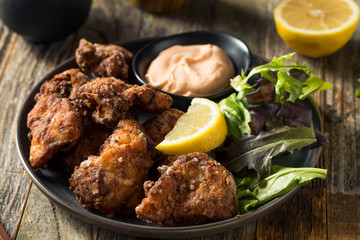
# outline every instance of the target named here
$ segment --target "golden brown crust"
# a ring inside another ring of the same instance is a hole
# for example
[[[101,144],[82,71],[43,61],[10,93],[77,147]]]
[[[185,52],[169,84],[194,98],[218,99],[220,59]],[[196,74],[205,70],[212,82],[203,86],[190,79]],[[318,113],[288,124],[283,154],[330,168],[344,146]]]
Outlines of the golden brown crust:
[[[146,133],[153,141],[155,146],[165,139],[166,134],[170,132],[173,129],[178,119],[185,113],[177,109],[171,108],[165,110],[158,115],[146,121],[143,125]],[[155,163],[155,167],[152,168],[149,173],[150,178],[156,179],[160,176],[157,168],[163,165],[171,165],[178,157],[174,155],[169,155],[156,150],[155,149],[153,159]]]
[[[95,124],[91,124],[84,127],[84,130],[77,143],[77,144],[68,151],[61,154],[61,163],[64,169],[68,174],[72,174],[75,167],[80,165],[81,162],[85,160],[91,155],[97,155],[101,146],[104,142],[111,134],[112,130],[103,126]]]
[[[143,124],[146,133],[153,141],[156,145],[163,141],[167,133],[168,133],[172,130],[175,125],[177,121],[177,120],[185,113],[177,109],[171,108],[165,110],[155,117],[150,119]]]
[[[130,105],[129,101],[123,95],[123,91],[132,86],[127,84],[123,81],[115,78],[110,77],[108,78],[97,78],[92,80],[79,88],[78,93],[81,99],[78,104],[82,104],[82,108],[88,109],[88,112],[91,113],[93,121],[98,124],[101,124],[110,128],[114,128],[120,119],[124,117],[129,109]]]
[[[164,93],[157,91],[149,86],[150,85],[146,84],[141,86],[135,85],[125,91],[124,92],[124,96],[131,102],[133,106],[147,112],[153,113],[162,111],[166,109],[170,108],[173,102],[172,97]]]
[[[147,136],[145,135],[141,126],[137,121],[131,120],[121,120],[118,125],[118,129],[106,140],[101,149],[99,156],[91,156],[80,164],[75,170],[70,181],[71,188],[82,205],[88,208],[94,208],[108,215],[114,215],[115,213],[126,214],[133,214],[135,208],[144,196],[143,184],[146,179],[148,171],[154,162],[150,157],[152,150]]]
[[[82,122],[80,116],[68,98],[59,98],[54,94],[47,95],[40,98],[28,115],[27,124],[30,130],[31,143],[30,152],[30,158],[29,160],[33,168],[43,168],[48,162],[58,151],[70,148],[77,142],[82,132]]]
[[[96,78],[85,84],[79,88],[78,93],[80,97],[79,104],[90,113],[92,114],[92,118],[97,124],[101,124],[111,128],[115,126],[120,119],[126,118],[129,112],[133,108],[138,108],[145,111],[152,112],[156,112],[161,111],[170,107],[172,103],[172,98],[168,95],[157,91],[147,86],[130,85],[119,79],[110,77],[108,78]]]
[[[89,81],[88,77],[82,73],[77,69],[70,69],[54,76],[52,79],[45,82],[41,86],[40,91],[35,97],[36,103],[32,110],[28,113],[27,125],[30,130],[29,136],[31,139],[30,156],[29,160],[33,168],[44,168],[48,162],[54,155],[60,151],[67,150],[76,144],[82,132],[83,126],[83,121],[79,113],[75,103],[70,100],[70,96],[76,96],[77,88]]]
[[[146,221],[155,223],[161,226],[174,226],[199,224],[211,221],[217,221],[227,219],[233,217],[237,212],[236,186],[232,174],[224,167],[204,153],[191,153],[180,156],[171,166],[164,170],[162,175],[148,191],[147,197],[143,199],[140,205],[136,207],[136,211],[138,218]]]
[[[110,45],[94,44],[84,39],[81,39],[78,47],[75,52],[76,61],[81,70],[85,72],[93,74],[96,77],[112,77],[119,78],[123,80],[127,81],[129,76],[129,70],[133,58],[133,54],[129,51],[122,47],[115,45]]]

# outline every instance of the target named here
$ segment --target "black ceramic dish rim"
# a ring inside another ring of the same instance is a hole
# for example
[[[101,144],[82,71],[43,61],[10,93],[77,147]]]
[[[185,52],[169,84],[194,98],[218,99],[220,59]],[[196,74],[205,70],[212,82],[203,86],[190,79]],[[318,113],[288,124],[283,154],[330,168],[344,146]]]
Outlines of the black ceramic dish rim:
[[[237,41],[241,43],[241,44],[247,51],[247,59],[249,63],[244,69],[244,73],[247,73],[251,64],[252,54],[250,49],[244,41],[233,35],[226,32],[210,30],[205,30],[201,31],[191,31],[159,38],[150,42],[142,47],[135,55],[132,64],[132,70],[136,81],[147,85],[147,81],[140,76],[136,68],[138,64],[139,60],[139,56],[150,47],[158,44],[162,42],[181,37],[188,35],[197,34],[216,34],[225,36],[230,37]],[[201,97],[205,98],[212,99],[217,99],[224,96],[224,95],[228,95],[235,90],[230,86],[230,87],[219,93],[213,95],[203,96]],[[156,88],[157,90],[162,92],[168,94],[174,98],[179,99],[185,101],[190,101],[195,97],[189,97],[175,94],[164,91],[160,89]],[[233,60],[229,57],[233,64]],[[237,74],[241,74],[238,71]]]
[[[16,129],[16,145],[20,158],[22,164],[25,169],[27,174],[44,195],[61,207],[67,210],[76,217],[90,223],[104,228],[133,236],[163,239],[164,238],[170,238],[174,239],[179,238],[204,236],[218,233],[230,230],[238,227],[247,225],[264,216],[269,214],[281,206],[299,190],[301,186],[297,187],[289,192],[269,202],[252,212],[247,213],[240,216],[224,220],[206,224],[180,227],[162,227],[151,225],[147,226],[123,222],[102,216],[93,212],[87,211],[86,214],[72,207],[53,193],[48,188],[44,187],[39,178],[36,174],[25,157],[26,155],[22,150],[20,141],[19,143],[22,128],[20,118],[26,117],[27,113],[25,110],[27,106],[34,96],[34,92],[38,92],[42,83],[56,74],[67,69],[65,67],[75,62],[74,56],[59,65],[54,70],[49,73],[33,88],[24,102],[17,120],[18,122]],[[321,116],[318,109],[311,98],[309,98],[310,104],[315,114],[319,119],[319,131],[324,131],[320,117]],[[321,148],[317,148],[310,162],[309,167],[314,167],[321,153]]]

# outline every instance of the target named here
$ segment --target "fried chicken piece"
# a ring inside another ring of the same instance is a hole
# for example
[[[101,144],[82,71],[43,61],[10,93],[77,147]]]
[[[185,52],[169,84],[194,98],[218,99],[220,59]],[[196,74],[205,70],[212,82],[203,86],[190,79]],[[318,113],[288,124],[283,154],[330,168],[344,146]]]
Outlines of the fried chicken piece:
[[[64,152],[61,156],[61,163],[64,169],[70,176],[73,172],[75,167],[80,165],[81,162],[85,160],[91,155],[97,155],[101,146],[105,141],[112,133],[112,129],[107,128],[103,126],[95,124],[90,124],[84,128],[84,132],[79,139],[76,145],[69,150],[70,151]]]
[[[153,118],[150,119],[146,121],[143,125],[144,128],[146,133],[153,141],[156,145],[163,141],[167,133],[168,133],[172,130],[175,125],[177,121],[177,120],[185,113],[175,108],[171,108],[165,110],[161,113]]]
[[[70,69],[54,76],[51,80],[44,82],[35,98],[36,103],[33,109],[28,113],[27,125],[30,130],[29,137],[31,139],[30,156],[29,160],[33,168],[41,168],[45,167],[49,160],[58,152],[72,147],[77,141],[82,133],[83,125],[82,119],[78,111],[69,98],[71,95],[76,96],[75,92],[78,87],[89,80],[79,69]]]
[[[78,47],[75,52],[76,61],[81,70],[85,72],[93,74],[96,77],[112,77],[119,78],[123,80],[128,80],[129,74],[129,67],[131,64],[133,58],[133,54],[129,51],[122,47],[115,45],[111,45],[93,44],[85,39],[81,39]]]
[[[124,117],[128,111],[130,106],[128,99],[124,97],[123,92],[132,86],[127,84],[123,81],[115,78],[96,78],[84,85],[79,88],[78,93],[82,99],[80,103],[92,113],[92,117],[95,122],[106,126],[110,128],[114,127],[122,117]]]
[[[135,85],[130,88],[124,91],[124,95],[132,104],[134,106],[146,112],[154,113],[157,112],[162,111],[171,107],[173,101],[170,95],[157,91],[149,86],[150,85],[146,84],[141,86]]]
[[[151,187],[147,194],[147,197],[142,200],[141,204],[136,207],[136,213],[139,219],[155,223],[161,226],[175,226],[192,225],[227,219],[233,217],[237,212],[236,185],[233,176],[227,169],[211,158],[205,153],[191,153],[180,156],[173,164],[165,170],[160,178],[151,186],[151,182],[146,182],[146,188]]]
[[[29,136],[31,140],[30,152],[30,156],[29,160],[33,168],[43,168],[54,155],[59,151],[71,148],[78,140],[82,132],[82,122],[80,116],[68,98],[60,98],[55,95],[57,94],[43,95],[37,102],[32,110],[28,113],[27,125],[30,130]]]
[[[170,107],[172,103],[172,98],[168,95],[157,91],[147,86],[130,85],[119,79],[113,78],[97,78],[92,80],[79,88],[78,93],[82,99],[80,103],[92,113],[92,117],[95,122],[111,128],[115,126],[119,120],[124,118],[132,107],[135,107],[152,112],[161,111]]]
[[[121,120],[118,125],[118,129],[108,138],[102,147],[99,156],[91,156],[77,167],[75,169],[70,182],[71,187],[80,203],[87,208],[94,208],[110,216],[116,213],[125,214],[133,214],[135,208],[141,201],[144,196],[143,184],[146,179],[148,171],[153,163],[151,157],[152,147],[149,139],[144,132],[142,127],[137,121],[131,120]]]
[[[170,132],[173,129],[178,119],[185,113],[175,108],[171,108],[165,110],[158,115],[146,121],[143,125],[146,134],[151,138],[155,145],[157,145],[164,140],[166,134]],[[173,155],[166,154],[159,151],[155,151],[155,155],[153,158],[157,166],[167,165],[171,165],[177,158],[177,156]],[[152,171],[151,175],[158,175],[157,172]]]
[[[56,75],[50,80],[43,83],[40,89],[40,91],[35,97],[35,101],[39,100],[43,96],[54,94],[60,98],[68,98],[73,99],[78,97],[77,92],[78,88],[88,82],[89,78],[78,69],[70,69]]]

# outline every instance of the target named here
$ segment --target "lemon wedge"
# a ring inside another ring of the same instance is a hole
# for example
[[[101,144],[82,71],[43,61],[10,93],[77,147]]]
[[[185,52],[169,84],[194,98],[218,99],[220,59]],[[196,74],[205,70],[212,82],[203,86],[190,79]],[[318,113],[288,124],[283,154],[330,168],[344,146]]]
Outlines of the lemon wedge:
[[[187,112],[180,117],[172,130],[167,134],[162,142],[156,146],[157,150],[170,154],[179,155],[194,152],[206,152],[216,148],[224,141],[228,131],[225,119],[216,103],[210,100],[203,98],[194,98]]]
[[[359,6],[352,0],[284,0],[274,9],[274,18],[277,32],[287,45],[299,53],[311,57],[320,57],[332,54],[347,43],[356,29],[359,18]]]

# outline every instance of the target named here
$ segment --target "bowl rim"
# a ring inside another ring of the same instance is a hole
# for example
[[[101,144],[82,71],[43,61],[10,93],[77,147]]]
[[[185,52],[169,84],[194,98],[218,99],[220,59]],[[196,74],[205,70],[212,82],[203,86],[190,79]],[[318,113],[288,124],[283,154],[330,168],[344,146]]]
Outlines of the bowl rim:
[[[137,68],[140,56],[144,51],[150,47],[169,40],[189,35],[196,35],[207,34],[211,35],[216,34],[220,36],[226,36],[236,40],[236,41],[240,42],[247,51],[247,65],[245,70],[244,68],[244,73],[248,72],[251,65],[252,53],[250,49],[246,43],[242,40],[234,35],[226,32],[214,30],[201,30],[199,31],[190,31],[158,38],[148,43],[139,49],[134,56],[131,67],[136,81],[140,82],[143,84],[148,84],[148,82],[142,78],[138,72]],[[210,95],[202,96],[200,97],[204,98],[215,99],[234,92],[233,87],[229,86],[228,88],[218,93]],[[154,87],[158,91],[168,94],[174,98],[174,97],[181,100],[186,100],[190,101],[192,99],[196,96],[184,96],[165,91],[161,89]],[[233,62],[232,58],[227,54],[229,58],[234,66],[235,70],[237,69]],[[161,50],[165,50],[166,48]],[[190,44],[185,44],[188,45]],[[241,73],[236,73],[239,74]]]

